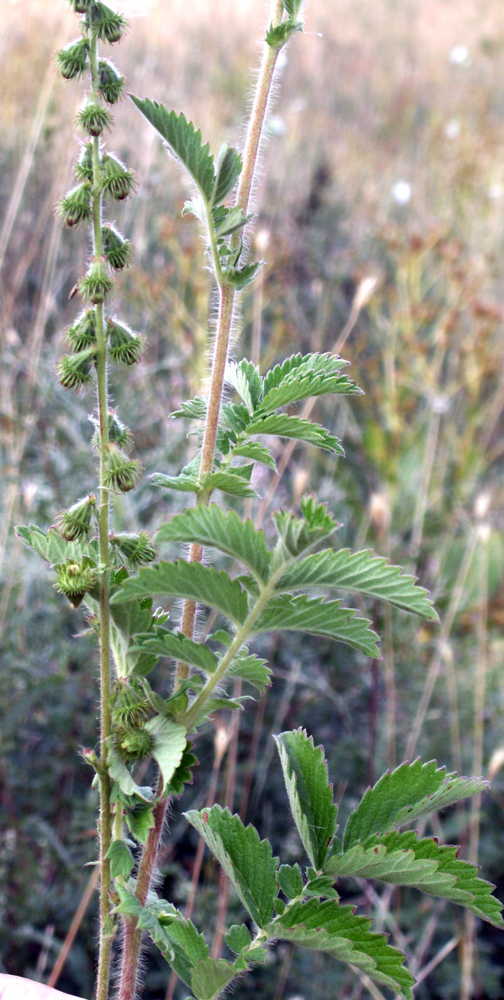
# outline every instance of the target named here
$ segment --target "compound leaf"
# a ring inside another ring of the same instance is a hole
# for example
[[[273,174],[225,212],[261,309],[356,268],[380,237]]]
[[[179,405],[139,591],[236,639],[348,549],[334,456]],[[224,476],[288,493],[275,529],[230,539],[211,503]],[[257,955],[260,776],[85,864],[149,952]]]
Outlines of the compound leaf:
[[[198,643],[188,638],[181,633],[174,633],[162,628],[156,628],[152,631],[135,635],[135,644],[134,650],[138,649],[144,652],[147,651],[159,656],[169,657],[177,661],[188,663],[208,673],[213,673],[217,665],[217,658],[205,643]]]
[[[237,656],[226,672],[226,676],[231,677],[237,677],[257,688],[262,693],[270,683],[271,672],[270,668],[265,660],[255,655]]]
[[[186,818],[195,827],[219,862],[234,885],[241,901],[259,927],[263,929],[270,921],[277,892],[276,877],[276,860],[272,856],[271,846],[267,840],[260,840],[257,830],[251,825],[245,827],[239,817],[215,804],[211,809],[205,809],[199,812],[193,810],[185,813]]]
[[[212,199],[215,181],[214,162],[210,152],[208,144],[203,145],[200,131],[195,129],[194,125],[188,121],[183,113],[178,115],[173,111],[169,111],[162,105],[149,99],[140,99],[134,95],[130,95],[137,108],[159,133],[172,154],[183,163],[208,203]]]
[[[160,526],[156,537],[159,542],[175,541],[180,542],[196,542],[205,546],[213,546],[245,564],[259,580],[266,582],[269,575],[270,554],[266,546],[264,533],[255,529],[250,520],[242,521],[233,509],[225,513],[216,503],[208,506],[201,504],[175,516],[166,524]]]
[[[405,573],[401,567],[389,564],[385,558],[375,556],[369,551],[352,553],[348,548],[337,551],[328,549],[309,555],[288,569],[280,579],[276,589],[280,591],[303,588],[327,586],[356,592],[384,600],[404,610],[415,613],[431,621],[439,621],[428,592],[416,584],[414,577]]]
[[[274,737],[280,757],[286,787],[294,820],[311,863],[317,871],[323,867],[336,827],[337,808],[333,801],[333,790],[328,780],[327,767],[322,746],[315,747],[313,740],[302,728],[294,731],[286,732]]]
[[[243,623],[247,610],[247,598],[239,583],[230,579],[226,573],[198,563],[190,563],[180,560],[176,562],[162,562],[157,565],[140,569],[138,576],[127,578],[112,599],[112,603],[119,603],[135,598],[155,595],[166,596],[171,595],[200,602],[221,612],[237,624]]]
[[[339,394],[362,394],[362,390],[349,378],[345,375],[327,375],[323,374],[315,375],[310,373],[302,377],[286,380],[280,385],[271,389],[263,398],[258,413],[269,413],[277,409],[310,397],[315,397],[330,393]]]
[[[338,857],[329,858],[324,867],[325,871],[333,877],[348,875],[366,878],[377,878],[393,884],[413,886],[429,894],[443,898],[467,907],[476,915],[498,927],[503,927],[502,905],[492,894],[493,885],[479,878],[477,866],[458,859],[458,847],[439,845],[434,838],[419,839],[415,831],[400,832],[394,831],[381,838],[374,838],[370,846],[356,845]]]
[[[386,934],[370,932],[371,918],[356,916],[352,905],[341,905],[335,900],[320,901],[313,896],[306,902],[294,902],[270,926],[268,930],[272,937],[285,939],[308,948],[325,952],[342,961],[352,964],[365,972],[373,979],[390,987],[407,1000],[413,1000],[412,987],[415,982],[414,978],[404,966],[404,954],[387,944]]]
[[[304,595],[293,596],[281,595],[273,598],[254,624],[253,633],[269,631],[289,630],[300,631],[323,636],[346,644],[363,652],[373,658],[379,658],[380,654],[377,644],[378,636],[371,628],[368,620],[358,617],[354,609],[342,608],[340,601],[324,601],[320,599],[310,599]]]
[[[345,830],[343,843],[345,852],[358,843],[364,843],[375,834],[382,836],[415,820],[419,817],[452,804],[473,794],[487,783],[481,778],[458,777],[442,768],[438,768],[436,760],[424,763],[418,758],[411,764],[407,762],[401,764],[394,771],[385,773],[374,786],[366,791],[357,809],[351,813]]]
[[[305,418],[283,414],[271,414],[263,417],[259,416],[253,418],[247,429],[247,434],[254,434],[276,435],[287,438],[291,438],[313,444],[321,448],[343,455],[344,451],[338,439],[332,436],[324,427]]]

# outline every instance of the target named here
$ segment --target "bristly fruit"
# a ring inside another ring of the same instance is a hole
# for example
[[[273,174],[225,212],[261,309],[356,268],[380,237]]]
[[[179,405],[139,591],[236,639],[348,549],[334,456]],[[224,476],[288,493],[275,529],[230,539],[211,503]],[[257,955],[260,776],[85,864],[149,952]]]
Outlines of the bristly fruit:
[[[110,266],[115,270],[121,270],[128,266],[131,261],[133,254],[133,247],[131,242],[122,236],[112,224],[107,224],[102,227],[102,237],[104,254]]]
[[[101,259],[93,261],[87,273],[79,283],[78,288],[82,297],[95,305],[102,303],[108,294],[112,291],[114,283],[110,277],[106,274],[104,266],[105,257]]]
[[[142,531],[138,533],[123,533],[112,535],[110,538],[111,543],[125,556],[128,562],[134,566],[151,562],[156,558],[156,550],[152,544],[147,532]]]
[[[96,498],[93,493],[78,501],[68,509],[61,511],[56,520],[56,526],[59,533],[68,541],[87,540],[91,529],[91,518],[92,514],[96,509]]]
[[[57,53],[56,59],[59,70],[64,79],[68,80],[78,77],[84,73],[88,65],[89,47],[89,43],[87,38],[80,38],[70,43]]]
[[[94,0],[68,0],[69,3],[74,12],[80,14],[84,14],[88,12],[93,5]]]
[[[63,387],[68,389],[72,388],[78,390],[87,386],[92,382],[92,364],[95,359],[95,348],[88,348],[73,355],[64,355],[57,364],[57,374],[59,382]]]
[[[67,228],[72,228],[84,221],[88,221],[91,217],[92,211],[91,184],[86,180],[69,191],[59,202],[57,208],[64,225]]]
[[[110,60],[99,60],[98,67],[99,92],[107,103],[114,104],[118,101],[124,92],[125,84],[125,78],[119,72]]]
[[[87,180],[91,182],[93,181],[93,149],[92,142],[89,141],[81,145],[81,151],[77,163],[75,164],[74,171],[78,179],[82,181]]]
[[[80,127],[91,136],[96,137],[100,136],[105,129],[110,129],[112,122],[111,114],[93,97],[88,97],[83,105],[80,109],[77,115],[77,122]]]
[[[109,339],[109,345],[108,354],[111,359],[117,363],[122,363],[129,366],[138,362],[145,350],[146,344],[145,338],[138,334],[134,333],[124,324],[118,322],[117,320],[109,318],[107,321],[107,335]]]
[[[78,607],[82,601],[86,592],[90,590],[95,586],[97,579],[97,573],[96,569],[88,565],[70,561],[65,562],[67,563],[55,567],[57,577],[54,587],[58,592],[68,597],[74,607]]]
[[[124,200],[131,194],[135,186],[135,173],[127,168],[115,155],[106,154],[102,160],[101,169],[100,188],[101,192],[109,195],[116,200]]]
[[[152,750],[154,746],[154,740],[152,735],[146,728],[133,729],[118,727],[113,736],[113,742],[115,750],[125,763],[130,764],[140,761],[146,757]]]
[[[132,432],[119,418],[114,410],[108,412],[108,433],[109,441],[115,444],[125,452],[131,451],[134,441]]]
[[[123,727],[132,727],[136,728],[140,727],[145,720],[149,712],[149,705],[142,691],[133,686],[134,682],[121,685],[116,692],[112,714],[113,723]]]
[[[65,335],[67,342],[74,351],[81,351],[96,344],[96,315],[94,307],[82,311],[74,322],[67,330]]]
[[[105,486],[117,492],[126,493],[135,488],[140,478],[142,470],[141,464],[136,460],[128,459],[126,455],[114,444],[109,444],[107,448],[106,457],[106,467],[104,479]]]
[[[122,38],[127,26],[127,21],[123,15],[115,12],[105,4],[100,2],[92,2],[88,7],[84,21],[86,29],[91,30],[94,36],[111,44],[119,42]]]

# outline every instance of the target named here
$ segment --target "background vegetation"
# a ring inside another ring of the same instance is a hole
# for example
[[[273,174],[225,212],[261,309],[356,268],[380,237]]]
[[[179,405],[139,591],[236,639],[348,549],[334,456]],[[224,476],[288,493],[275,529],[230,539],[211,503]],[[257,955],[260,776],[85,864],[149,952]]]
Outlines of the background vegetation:
[[[384,633],[384,660],[375,663],[321,640],[267,639],[274,687],[233,724],[221,713],[197,745],[200,768],[180,807],[203,806],[212,775],[217,801],[230,804],[296,860],[301,846],[292,835],[270,733],[302,724],[326,747],[332,780],[346,792],[346,809],[385,768],[418,752],[465,773],[486,773],[493,783],[481,801],[429,822],[439,840],[463,842],[463,856],[480,862],[504,896],[502,829],[504,798],[503,667],[503,388],[502,311],[504,228],[504,14],[498,1],[309,0],[306,29],[288,51],[256,196],[258,253],[267,260],[262,277],[243,298],[243,325],[234,348],[267,364],[297,350],[329,350],[338,342],[366,396],[326,404],[324,422],[345,439],[345,461],[297,447],[280,482],[257,482],[263,500],[250,510],[268,526],[267,511],[314,488],[341,523],[340,542],[374,549],[413,570],[434,593],[443,624],[432,628],[376,605],[366,609]],[[2,0],[0,135],[1,452],[0,615],[2,662],[0,677],[0,971],[48,980],[93,873],[95,800],[78,748],[95,744],[95,654],[82,616],[52,590],[40,562],[18,547],[11,526],[32,520],[44,526],[94,483],[89,399],[66,394],[52,376],[64,329],[76,313],[69,295],[79,273],[80,240],[61,229],[52,207],[69,185],[76,148],[72,124],[81,89],[58,81],[52,55],[76,30],[63,2]],[[139,173],[138,195],[123,209],[120,223],[138,248],[134,265],[118,280],[118,295],[150,342],[146,361],[128,381],[128,399],[120,402],[147,474],[187,462],[187,427],[167,417],[183,397],[201,390],[208,333],[208,286],[197,226],[179,215],[186,195],[178,171],[127,101],[115,114],[122,157]],[[135,16],[119,57],[131,91],[185,111],[216,147],[239,132],[263,32],[263,5],[253,1],[152,0],[148,16]],[[461,970],[473,929],[455,907],[386,888],[381,895],[350,882],[343,890],[350,900],[367,891],[369,911],[400,947],[408,944],[420,1000],[462,997]],[[240,994],[268,1000],[380,996],[379,992],[327,958],[280,946]],[[239,908],[208,857],[198,879],[195,832],[187,829],[175,804],[161,872],[177,905],[184,906],[199,880],[195,904],[218,950],[225,907],[234,921]],[[85,898],[58,986],[89,997],[93,976],[94,902]],[[497,998],[503,994],[503,947],[497,931],[477,926],[474,997]],[[176,507],[145,480],[137,492],[115,499],[118,520],[152,529]],[[169,972],[153,954],[148,973],[148,1000],[167,996]]]

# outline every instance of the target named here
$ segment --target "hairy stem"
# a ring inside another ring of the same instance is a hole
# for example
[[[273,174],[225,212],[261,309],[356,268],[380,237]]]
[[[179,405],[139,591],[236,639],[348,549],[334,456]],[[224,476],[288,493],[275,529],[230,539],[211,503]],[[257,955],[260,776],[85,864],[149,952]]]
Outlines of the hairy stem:
[[[111,783],[107,768],[108,748],[107,742],[111,734],[110,609],[109,507],[109,494],[105,484],[105,454],[108,441],[108,397],[104,308],[102,302],[96,306],[96,338],[97,346],[96,361],[99,431],[99,510],[100,592],[100,764],[99,856],[100,878],[100,936],[96,1000],[107,1000],[110,971],[110,957],[113,934],[110,906],[111,875],[110,862],[106,857],[112,838],[112,820],[110,799]],[[100,190],[101,159],[99,137],[92,140],[93,148],[93,237],[95,258],[102,257],[102,196]],[[91,37],[90,56],[93,92],[98,95],[97,41],[95,37]]]

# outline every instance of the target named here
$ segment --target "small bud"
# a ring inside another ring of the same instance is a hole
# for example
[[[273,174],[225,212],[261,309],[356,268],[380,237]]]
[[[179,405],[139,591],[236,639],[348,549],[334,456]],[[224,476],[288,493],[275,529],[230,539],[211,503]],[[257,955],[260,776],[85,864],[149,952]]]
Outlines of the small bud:
[[[79,290],[83,298],[88,300],[95,305],[102,303],[113,288],[113,281],[105,272],[103,258],[92,263],[86,275],[79,283]]]
[[[101,166],[101,171],[100,190],[104,193],[108,194],[116,200],[123,200],[129,196],[134,189],[135,181],[135,176],[133,171],[127,169],[119,159],[112,155],[106,154],[103,158]]]
[[[88,97],[79,111],[77,115],[77,122],[80,127],[90,135],[96,137],[101,135],[104,130],[111,128],[112,120],[110,114],[94,97]]]
[[[86,69],[88,64],[89,46],[88,38],[80,38],[72,42],[56,54],[56,58],[59,70],[64,79],[72,79],[81,75]]]
[[[114,443],[125,452],[129,452],[133,446],[133,436],[130,430],[118,417],[115,411],[108,411],[108,434],[109,442]],[[98,420],[94,417],[90,417],[95,426],[96,430],[91,440],[92,447],[99,451],[100,448],[100,438],[98,428]]]
[[[144,721],[148,713],[149,706],[142,692],[137,690],[129,684],[119,688],[115,698],[115,702],[112,711],[112,718],[114,725],[121,727],[140,727]]]
[[[72,355],[64,355],[59,362],[57,366],[57,375],[60,383],[65,389],[73,388],[78,390],[88,385],[92,380],[92,375],[91,366],[95,356],[95,348],[89,348]]]
[[[90,141],[82,145],[79,158],[75,166],[74,171],[78,179],[82,181],[87,180],[91,182],[93,181],[93,151],[92,142]]]
[[[109,444],[107,451],[107,467],[105,471],[104,482],[106,487],[120,493],[125,493],[134,489],[140,479],[142,468],[139,462],[135,460],[128,459],[126,455],[114,444]]]
[[[91,524],[91,514],[96,508],[96,498],[92,493],[85,498],[78,501],[68,509],[61,511],[57,518],[56,525],[58,532],[68,541],[87,540],[89,535]]]
[[[92,214],[91,185],[89,181],[85,181],[69,191],[66,196],[59,201],[57,208],[65,227],[72,228],[78,225],[82,222],[90,219]]]
[[[86,13],[85,24],[86,28],[91,29],[94,36],[111,44],[118,42],[122,38],[127,26],[127,22],[123,15],[115,12],[103,3],[99,2],[93,2]]]
[[[145,338],[138,334],[133,333],[125,324],[120,324],[116,320],[108,318],[107,323],[107,333],[109,340],[109,348],[108,353],[110,358],[117,363],[123,363],[127,365],[131,365],[138,362],[145,350]]]
[[[151,562],[156,558],[156,551],[151,542],[147,532],[142,531],[138,533],[122,533],[111,536],[110,541],[126,558],[133,565],[138,565]]]
[[[78,352],[96,344],[96,314],[94,308],[90,308],[81,312],[73,324],[66,330],[66,339],[68,343],[73,350]]]
[[[110,60],[100,60],[98,64],[98,71],[99,91],[106,102],[110,104],[115,104],[123,94],[125,83],[125,79],[116,68]]]
[[[136,729],[120,728],[115,731],[113,739],[114,747],[117,753],[125,763],[132,764],[143,759],[151,753],[154,745],[154,740],[152,735],[148,730],[143,727]]]
[[[57,578],[54,588],[60,593],[68,597],[74,607],[78,607],[82,601],[86,592],[94,587],[97,577],[96,569],[79,563],[68,561],[66,564],[57,566],[56,569]]]
[[[121,235],[113,225],[108,224],[103,226],[102,231],[102,236],[104,253],[110,266],[115,270],[121,270],[130,264],[133,254],[133,247],[131,242],[123,237]]]

